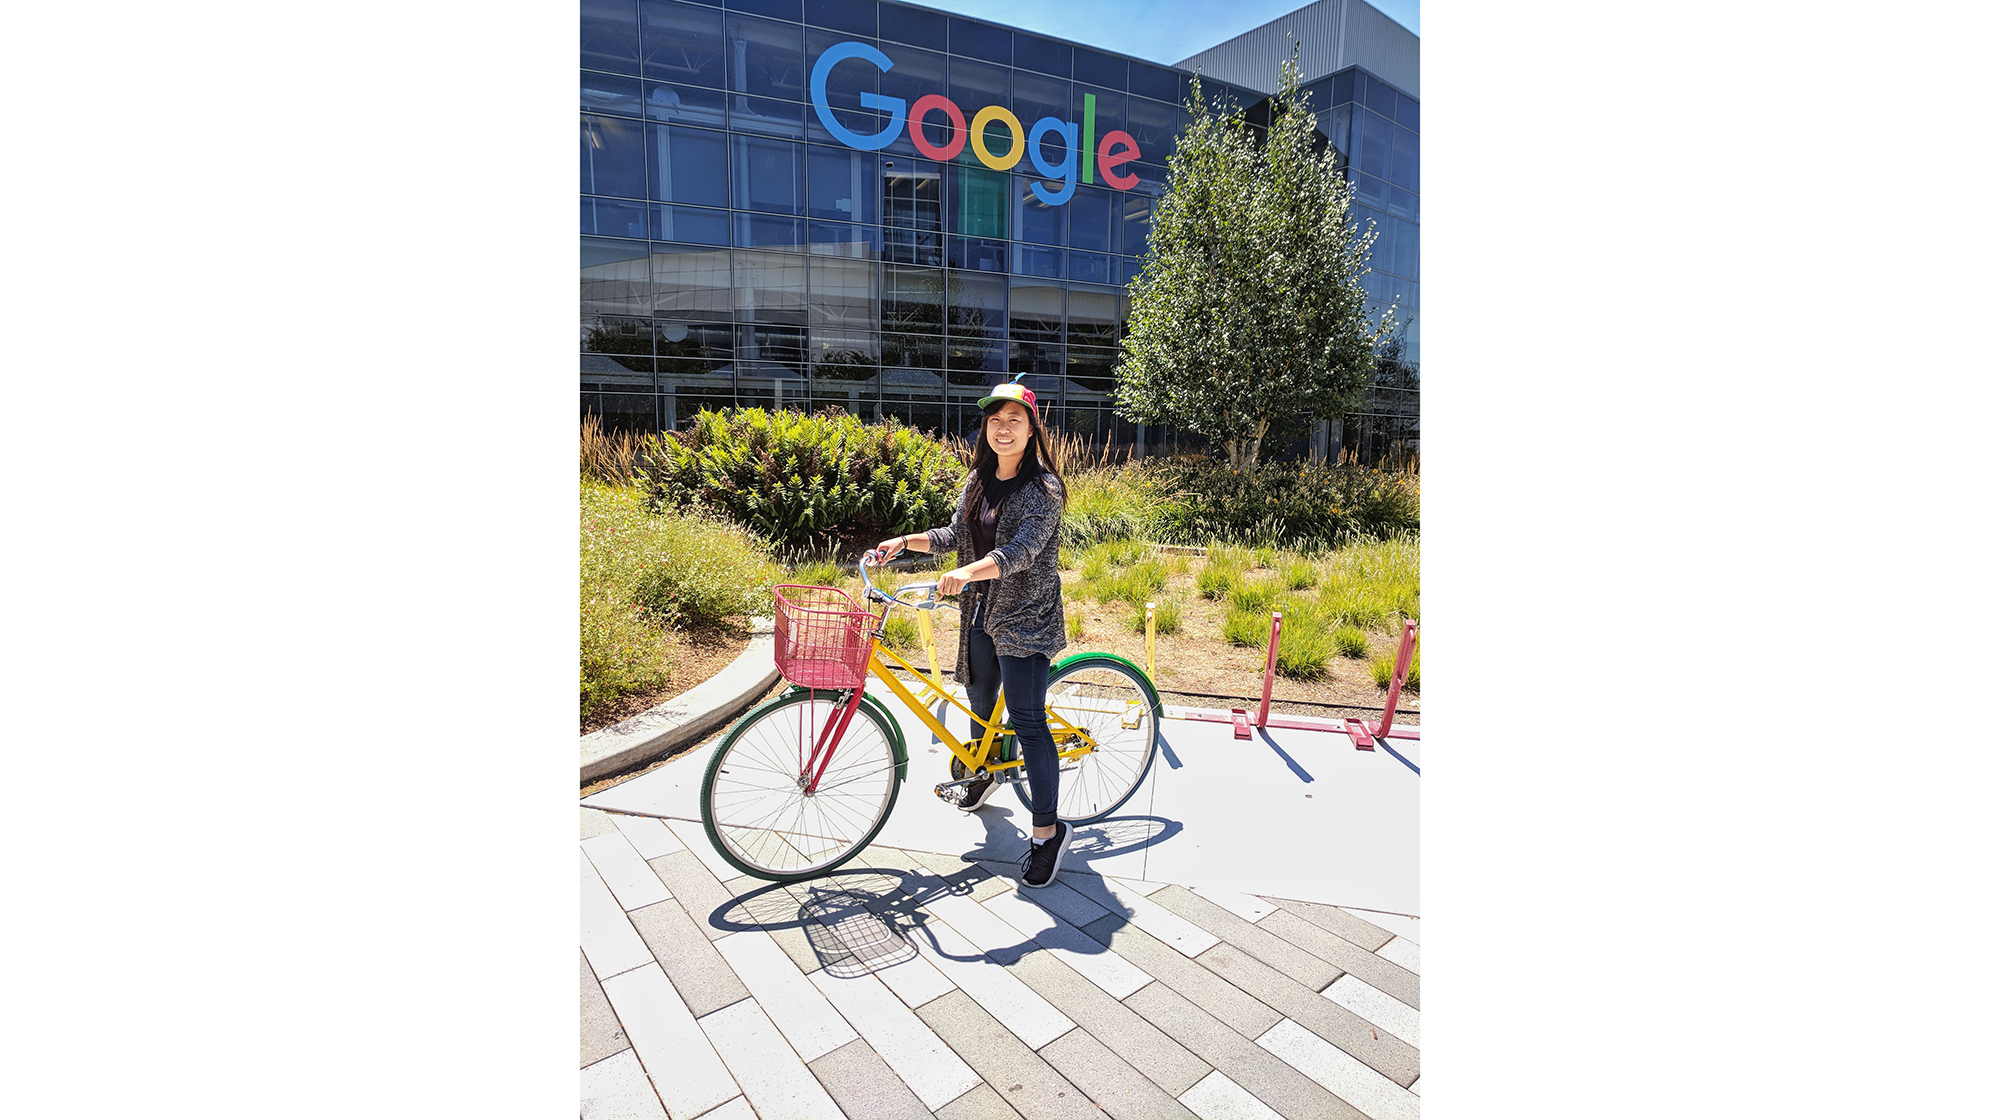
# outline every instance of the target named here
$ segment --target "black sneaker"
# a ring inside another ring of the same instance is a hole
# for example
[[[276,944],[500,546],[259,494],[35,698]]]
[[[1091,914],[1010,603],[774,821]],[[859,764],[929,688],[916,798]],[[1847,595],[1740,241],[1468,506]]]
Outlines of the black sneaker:
[[[958,807],[967,812],[976,810],[983,806],[997,787],[998,783],[990,777],[975,781],[966,786],[962,787]]]
[[[1052,881],[1061,863],[1072,835],[1072,828],[1065,823],[1057,822],[1054,836],[1038,843],[1031,842],[1031,847],[1021,861],[1023,886],[1033,888],[1045,887]]]

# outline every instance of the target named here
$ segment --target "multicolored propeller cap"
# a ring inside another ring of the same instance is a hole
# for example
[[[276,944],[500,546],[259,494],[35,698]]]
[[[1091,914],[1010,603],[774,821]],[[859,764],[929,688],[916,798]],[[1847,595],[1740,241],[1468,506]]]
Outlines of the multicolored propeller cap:
[[[1020,378],[1026,376],[1024,372],[1015,377],[1013,381],[995,386],[990,394],[978,400],[978,407],[982,409],[997,401],[1014,401],[1022,404],[1033,412],[1035,408],[1035,395],[1033,391],[1019,384]]]

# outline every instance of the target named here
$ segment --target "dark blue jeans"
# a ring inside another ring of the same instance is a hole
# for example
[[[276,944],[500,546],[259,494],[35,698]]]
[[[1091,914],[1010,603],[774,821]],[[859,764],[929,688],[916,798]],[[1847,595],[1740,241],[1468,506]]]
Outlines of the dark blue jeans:
[[[1005,690],[1008,714],[1025,761],[1032,824],[1037,828],[1056,824],[1058,764],[1056,747],[1047,726],[1045,712],[1050,663],[1046,654],[1021,657],[998,655],[990,636],[983,630],[983,600],[969,621],[969,705],[983,720],[990,716],[1002,686]]]

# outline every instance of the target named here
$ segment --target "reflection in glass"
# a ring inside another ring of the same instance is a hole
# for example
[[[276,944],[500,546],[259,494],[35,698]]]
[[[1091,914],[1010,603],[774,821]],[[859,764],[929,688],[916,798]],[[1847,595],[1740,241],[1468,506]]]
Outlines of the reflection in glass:
[[[1013,183],[1013,221],[1016,239],[1042,245],[1057,246],[1063,244],[1067,206],[1051,206],[1040,201],[1030,188],[1030,183],[1035,180],[1028,176],[1015,176]]]
[[[733,214],[734,231],[732,241],[738,247],[768,247],[795,248],[804,244],[802,221],[796,217],[742,213]]]
[[[866,331],[875,328],[879,294],[876,262],[836,257],[815,257],[811,262],[809,280],[808,322],[816,329],[835,326]]]
[[[929,369],[941,369],[943,365],[944,341],[941,337],[883,333],[882,338],[882,365],[887,366],[902,366]],[[885,388],[889,382],[885,379]]]
[[[583,0],[581,7],[581,64],[584,68],[630,74],[638,74],[639,36],[634,10],[630,3],[610,0]]]
[[[1120,293],[1108,287],[1098,288],[1072,287],[1067,294],[1067,339],[1071,345],[1108,347],[1117,345],[1120,314]]]
[[[1113,218],[1115,208],[1114,191],[1102,188],[1078,187],[1071,201],[1067,204],[1069,229],[1068,243],[1072,248],[1097,252],[1116,252],[1114,239],[1115,224]]]
[[[645,75],[649,78],[690,85],[720,88],[725,84],[725,50],[721,12],[715,8],[666,0],[640,0],[639,11],[645,59]]]
[[[644,127],[637,122],[615,117],[586,114],[580,117],[580,193],[587,194],[644,198],[646,189]]]
[[[806,107],[798,103],[775,99],[735,94],[729,96],[730,127],[734,130],[797,140],[806,139],[805,119]]]
[[[881,327],[886,332],[942,334],[944,329],[946,274],[943,269],[906,267],[891,264],[884,266],[884,289],[881,310]]]
[[[983,272],[1004,273],[1008,271],[1008,247],[1006,242],[995,239],[952,237],[948,239],[947,255],[948,263],[955,268]]]
[[[587,321],[603,316],[645,316],[650,293],[645,244],[628,241],[606,240],[585,237],[581,241],[581,318]]]
[[[1063,302],[1064,290],[1060,285],[1041,282],[1024,277],[1016,277],[1011,281],[1009,296],[1009,337],[1017,341],[1038,341],[1058,343],[1063,342]]]
[[[732,307],[731,254],[728,249],[656,243],[651,247],[652,313],[658,316],[690,321],[729,321]]]
[[[737,320],[802,325],[806,322],[806,257],[800,254],[752,250],[738,250],[735,254],[735,295]]]
[[[728,214],[724,211],[655,204],[652,208],[651,237],[657,240],[724,246],[729,243]]]
[[[876,188],[881,176],[881,160],[877,153],[810,145],[807,150],[807,214],[816,217],[870,224],[877,222]]]
[[[645,115],[651,119],[678,122],[720,128],[725,125],[725,93],[719,90],[688,86],[681,86],[649,81],[645,83]]]
[[[644,239],[647,234],[647,206],[643,203],[609,199],[595,199],[584,197],[582,201],[582,233],[586,235]]]
[[[725,67],[728,88],[733,92],[804,102],[806,91],[802,26],[727,12],[724,31],[727,48]]]
[[[1112,283],[1112,258],[1105,254],[1071,250],[1068,254],[1068,275],[1074,280],[1092,283]]]
[[[952,232],[963,236],[1002,239],[1009,238],[1009,205],[1012,185],[1008,174],[961,164],[952,166],[949,181],[950,199],[953,216]]]
[[[1017,242],[1010,244],[1012,260],[1012,272],[1018,275],[1054,278],[1063,277],[1065,250]]]
[[[1005,278],[955,270],[949,277],[947,291],[947,332],[955,336],[977,335],[996,338],[1004,336],[1006,317],[1007,283]]]
[[[796,214],[803,210],[805,186],[804,145],[795,143],[733,134],[730,139],[734,204],[736,208],[774,213]]]
[[[657,124],[647,127],[647,158],[651,173],[649,184],[653,200],[726,208],[728,201],[724,133],[678,125]]]
[[[580,107],[581,111],[636,116],[640,115],[640,83],[636,78],[582,71],[580,86]]]

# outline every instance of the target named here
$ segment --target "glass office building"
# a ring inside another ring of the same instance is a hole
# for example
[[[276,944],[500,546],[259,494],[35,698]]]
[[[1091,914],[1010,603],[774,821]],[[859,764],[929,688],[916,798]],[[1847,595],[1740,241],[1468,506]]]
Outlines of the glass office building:
[[[1051,428],[1126,444],[1139,433],[1112,413],[1109,397],[1128,305],[1124,286],[1137,274],[1183,112],[1189,73],[998,25],[878,0],[583,0],[581,47],[581,409],[618,428],[673,428],[704,406],[840,407],[870,418],[893,415],[926,429],[965,431],[987,386],[1018,371],[1037,393]],[[1348,159],[1361,212],[1382,227],[1370,298],[1416,305],[1416,101],[1352,68],[1311,83],[1321,128]],[[1035,137],[1030,121],[1088,122],[1072,196],[1054,205],[1028,158],[1003,171],[975,144],[937,160],[947,136],[939,94],[969,118],[1000,106]],[[923,145],[905,128],[874,150],[859,150],[828,130],[830,114],[848,139],[885,132],[881,98],[899,98],[922,123]],[[862,43],[894,61],[888,70],[849,61],[824,74],[826,116],[812,105],[815,62],[838,43]],[[1205,79],[1204,91],[1261,121],[1263,93]],[[1139,155],[1114,167],[1093,161],[1089,139],[1118,132]]]

